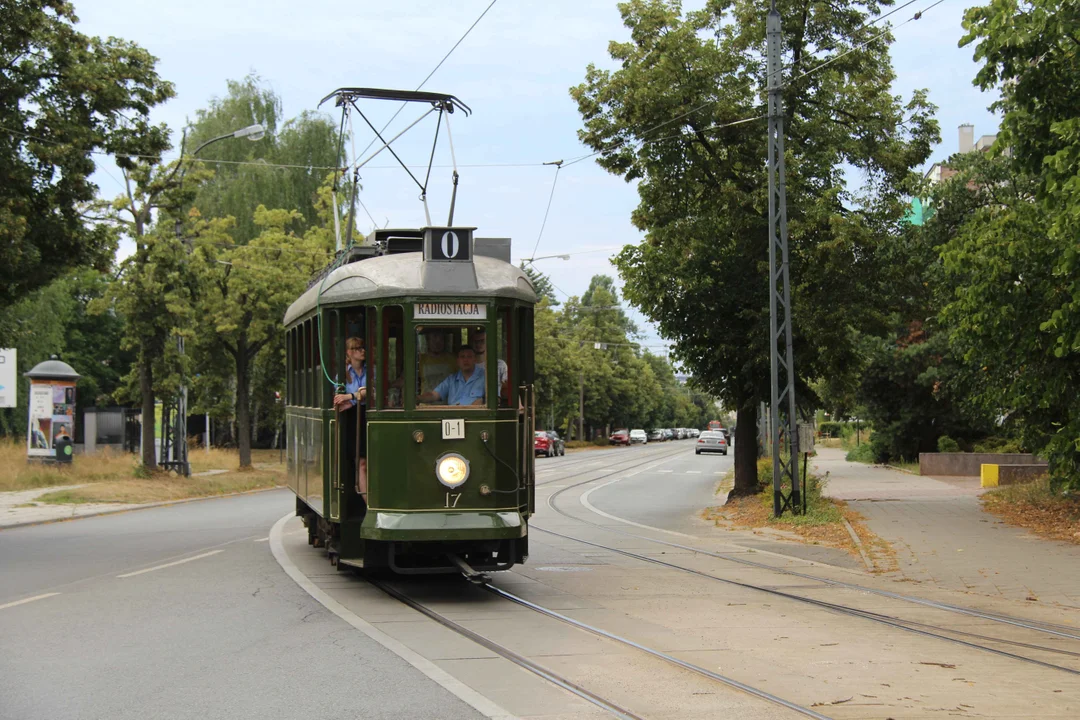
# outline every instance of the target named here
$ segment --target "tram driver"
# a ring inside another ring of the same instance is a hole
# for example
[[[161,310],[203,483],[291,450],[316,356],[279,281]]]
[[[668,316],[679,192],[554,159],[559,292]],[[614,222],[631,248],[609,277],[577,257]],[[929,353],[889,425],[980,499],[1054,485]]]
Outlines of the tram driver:
[[[454,406],[484,406],[486,402],[486,378],[484,369],[477,366],[475,350],[470,346],[465,344],[458,350],[457,357],[458,372],[448,376],[432,390],[419,395],[417,399],[422,403],[433,403],[440,402]]]

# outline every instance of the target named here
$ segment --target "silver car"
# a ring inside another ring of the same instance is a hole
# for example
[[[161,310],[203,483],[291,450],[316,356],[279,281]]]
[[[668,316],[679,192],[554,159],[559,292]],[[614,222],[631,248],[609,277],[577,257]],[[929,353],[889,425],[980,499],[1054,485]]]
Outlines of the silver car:
[[[703,452],[718,452],[726,456],[728,451],[728,445],[725,437],[723,433],[715,431],[707,431],[701,433],[697,440],[695,448],[695,454],[700,454]]]

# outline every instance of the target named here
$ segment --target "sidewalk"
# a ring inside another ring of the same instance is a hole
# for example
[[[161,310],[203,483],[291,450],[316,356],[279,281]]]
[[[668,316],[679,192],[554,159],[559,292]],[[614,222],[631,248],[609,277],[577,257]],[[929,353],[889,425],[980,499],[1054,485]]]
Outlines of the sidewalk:
[[[133,504],[108,503],[55,504],[35,503],[36,498],[48,493],[82,487],[82,485],[68,485],[66,486],[44,487],[26,491],[0,492],[0,529],[32,523],[55,521],[99,514],[106,511],[117,511],[140,506]]]
[[[900,567],[894,577],[956,590],[1020,600],[1036,599],[1080,608],[1080,546],[1038,538],[1024,529],[1009,527],[982,509],[978,498],[981,492],[978,478],[937,478],[912,475],[894,470],[845,461],[843,450],[820,447],[812,465],[819,474],[830,473],[824,494],[844,501],[866,518],[867,527],[892,544]]]

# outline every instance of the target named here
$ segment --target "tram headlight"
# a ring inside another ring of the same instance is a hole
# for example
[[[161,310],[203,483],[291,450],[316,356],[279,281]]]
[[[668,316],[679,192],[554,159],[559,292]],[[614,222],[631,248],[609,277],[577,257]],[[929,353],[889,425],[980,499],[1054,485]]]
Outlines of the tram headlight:
[[[468,479],[470,472],[469,463],[464,457],[456,453],[449,453],[440,457],[436,463],[436,476],[443,485],[452,489],[459,487]]]

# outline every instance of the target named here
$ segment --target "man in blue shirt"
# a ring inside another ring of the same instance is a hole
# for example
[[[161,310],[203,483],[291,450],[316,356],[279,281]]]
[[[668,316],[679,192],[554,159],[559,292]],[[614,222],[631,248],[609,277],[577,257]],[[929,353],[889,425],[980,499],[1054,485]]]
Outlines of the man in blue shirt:
[[[354,408],[358,400],[362,405],[366,405],[366,373],[364,340],[358,337],[349,337],[346,342],[346,354],[348,363],[346,373],[346,393],[335,395],[333,400],[335,408],[338,412]]]
[[[420,394],[417,401],[424,403],[443,401],[448,405],[467,406],[485,406],[486,379],[484,369],[477,367],[475,353],[472,347],[465,345],[458,350],[457,359],[459,371],[445,378],[434,390]]]

